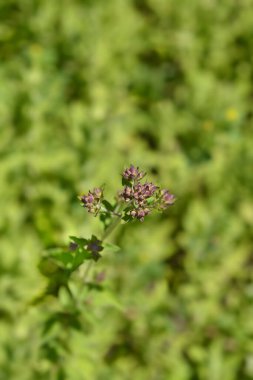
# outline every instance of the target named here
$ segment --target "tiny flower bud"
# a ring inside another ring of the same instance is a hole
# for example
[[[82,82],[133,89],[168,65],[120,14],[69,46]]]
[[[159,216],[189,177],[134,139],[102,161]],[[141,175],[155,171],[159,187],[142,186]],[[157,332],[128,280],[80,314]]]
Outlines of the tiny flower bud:
[[[88,195],[82,195],[80,198],[81,201],[84,207],[87,208],[88,212],[96,214],[100,211],[101,205],[102,204],[100,204],[103,197],[103,190],[100,188],[94,188],[93,191],[90,191],[89,190]]]
[[[144,219],[144,217],[150,213],[150,210],[147,208],[138,208],[140,209],[135,209],[131,210],[130,215],[135,218],[141,221],[141,223]]]
[[[144,187],[145,195],[147,198],[152,196],[158,188],[157,186],[156,186],[152,183],[145,183]]]
[[[149,214],[150,210],[147,208],[143,209],[141,209],[137,210],[137,213],[136,218],[140,220],[142,222],[144,221],[144,217]]]
[[[103,282],[105,280],[106,276],[106,272],[104,271],[100,272],[96,275],[96,281],[99,283]]]
[[[103,250],[103,248],[101,244],[102,243],[101,241],[96,239],[97,240],[91,240],[87,245],[87,250],[93,252],[99,252]]]
[[[96,261],[101,257],[100,253],[103,249],[103,246],[101,245],[102,241],[98,240],[95,236],[92,236],[92,237],[88,243],[87,245],[87,249],[91,254],[94,260]]]
[[[133,196],[131,187],[125,186],[123,190],[120,194],[121,198],[126,202],[128,202],[132,199],[132,195]]]
[[[136,168],[132,165],[124,171],[122,175],[126,180],[138,180],[142,179],[145,175],[145,173],[144,172],[140,172],[138,167]]]
[[[103,192],[101,188],[94,188],[93,193],[93,195],[96,199],[100,199],[102,196]]]
[[[169,206],[174,204],[175,200],[175,196],[168,191],[167,189],[163,189],[161,192],[161,208],[167,208]]]
[[[78,244],[75,242],[70,242],[69,246],[69,250],[71,251],[75,251],[78,247]]]

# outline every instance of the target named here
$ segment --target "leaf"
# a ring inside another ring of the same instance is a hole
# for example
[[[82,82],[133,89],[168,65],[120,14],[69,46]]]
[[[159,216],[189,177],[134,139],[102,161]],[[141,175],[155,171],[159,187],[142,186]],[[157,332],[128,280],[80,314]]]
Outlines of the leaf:
[[[106,306],[113,307],[122,312],[124,311],[124,307],[123,305],[115,296],[109,289],[104,289],[104,291],[102,292],[98,292],[96,293],[96,297],[94,297],[94,301],[100,306]]]
[[[115,252],[115,253],[121,250],[122,249],[118,246],[114,244],[110,243],[104,243],[103,246],[104,244],[104,248],[110,250],[111,252]]]
[[[83,238],[79,238],[75,236],[69,236],[70,240],[71,240],[79,245],[82,245],[80,246],[87,244],[87,239]]]
[[[92,282],[88,282],[87,284],[86,282],[86,285],[90,291],[91,290],[102,291],[104,290],[104,286],[103,285]]]
[[[47,258],[42,258],[38,266],[40,273],[47,277],[50,277],[56,273],[59,269],[58,265],[49,257],[45,257]]]
[[[122,217],[122,220],[126,222],[129,222],[133,220],[133,217],[130,215],[124,215],[124,217]]]
[[[51,270],[47,269],[48,275],[46,276],[50,277],[50,270],[52,273],[55,269],[55,265],[57,269],[57,266],[68,270],[73,271],[79,266],[86,260],[90,260],[92,258],[90,253],[85,249],[84,248],[79,246],[75,251],[71,251],[67,250],[59,249],[50,250],[49,254],[50,254],[49,260],[47,265],[51,265],[49,269]]]
[[[10,312],[10,311],[3,307],[0,307],[0,320],[3,320],[7,322],[12,322],[13,318],[13,317]]]
[[[58,297],[60,301],[63,306],[67,306],[69,305],[71,301],[70,294],[66,287],[61,287],[59,290]]]
[[[153,203],[155,199],[155,197],[151,197],[147,199],[147,202],[149,205]]]
[[[108,211],[114,211],[115,207],[115,206],[112,205],[109,201],[105,200],[103,200],[102,203],[106,208]]]
[[[127,186],[131,187],[132,185],[131,181],[128,180],[123,177],[122,178],[122,186]]]
[[[74,254],[67,251],[68,252],[61,251],[63,252],[60,252],[55,255],[54,254],[54,258],[58,263],[63,264],[63,267],[69,269],[71,269],[73,264]]]

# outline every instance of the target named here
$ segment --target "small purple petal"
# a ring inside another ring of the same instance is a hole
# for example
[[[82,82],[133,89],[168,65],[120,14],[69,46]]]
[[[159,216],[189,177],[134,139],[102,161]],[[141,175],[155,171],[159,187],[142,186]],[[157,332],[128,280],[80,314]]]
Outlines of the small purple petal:
[[[138,166],[137,168],[132,165],[130,165],[130,167],[124,170],[124,172],[122,174],[123,178],[125,178],[127,180],[138,180],[142,179],[145,175],[145,173],[144,172],[140,172]]]
[[[74,251],[78,248],[78,244],[74,242],[70,242],[69,247],[70,251]]]

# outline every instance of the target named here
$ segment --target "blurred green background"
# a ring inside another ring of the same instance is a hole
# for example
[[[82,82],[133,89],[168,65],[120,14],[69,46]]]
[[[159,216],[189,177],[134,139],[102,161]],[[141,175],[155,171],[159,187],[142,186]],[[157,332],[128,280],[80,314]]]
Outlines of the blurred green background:
[[[253,208],[253,0],[247,0],[54,0],[0,0],[0,210],[1,257],[0,263],[0,380],[31,380],[35,379],[102,380],[134,379],[139,380],[247,380],[253,378],[253,250],[252,246]],[[122,305],[122,310],[109,305],[107,299],[91,299],[91,305],[84,306],[83,313],[89,315],[89,324],[69,334],[70,351],[62,353],[60,373],[50,355],[43,353],[44,342],[39,329],[49,310],[26,304],[46,285],[36,266],[44,249],[50,246],[67,243],[69,235],[86,236],[100,232],[99,222],[80,207],[77,195],[105,182],[109,198],[119,187],[121,170],[129,164],[135,164],[150,173],[153,180],[170,189],[177,197],[176,205],[163,215],[150,216],[143,224],[139,222],[120,228],[113,239],[122,249],[118,254],[109,254],[97,264],[106,271],[106,281]]]

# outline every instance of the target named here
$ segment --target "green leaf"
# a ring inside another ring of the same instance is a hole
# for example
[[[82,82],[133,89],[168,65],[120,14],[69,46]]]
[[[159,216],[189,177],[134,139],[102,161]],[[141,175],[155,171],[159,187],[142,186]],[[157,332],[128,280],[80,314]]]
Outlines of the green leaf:
[[[107,249],[111,251],[112,252],[116,252],[120,251],[121,248],[118,246],[111,243],[104,243],[103,245],[105,249]]]
[[[103,200],[102,203],[108,211],[114,211],[115,207],[116,206],[114,206],[108,201],[107,200]]]
[[[80,246],[87,244],[87,239],[83,238],[79,238],[75,236],[69,236],[70,240],[71,240],[79,245],[82,245]]]
[[[122,217],[122,220],[126,222],[129,222],[133,220],[133,217],[130,215],[124,215],[126,216]]]
[[[147,203],[150,204],[152,204],[154,202],[155,198],[156,197],[151,197],[147,199]]]
[[[131,181],[128,180],[123,177],[122,178],[122,186],[127,186],[131,187],[132,185]]]
[[[73,268],[73,264],[74,256],[72,252],[59,252],[58,254],[54,256],[55,261],[59,263],[63,268],[71,270]]]
[[[50,257],[54,264],[58,264],[61,268],[73,271],[79,266],[86,260],[90,260],[92,258],[89,252],[82,247],[80,247],[73,251],[66,250],[60,249],[55,249],[50,251]]]
[[[99,291],[99,292],[104,290],[104,286],[103,285],[92,282],[89,282],[86,284],[89,290],[94,290]]]
[[[120,301],[116,297],[109,289],[104,289],[104,291],[101,291],[96,293],[96,297],[94,297],[94,301],[95,301],[97,305],[105,307],[112,307],[122,312],[124,311],[124,307]]]
[[[59,269],[59,267],[52,258],[48,257],[44,257],[46,258],[42,258],[38,266],[40,273],[47,277],[50,277],[56,273]]]
[[[69,305],[71,301],[70,295],[66,287],[61,287],[59,290],[58,296],[59,300],[63,307],[64,305],[65,307]]]
[[[89,260],[92,258],[90,253],[86,250],[82,248],[79,248],[78,250],[74,252],[73,262],[73,266],[72,270],[74,270],[81,265],[84,261]]]

